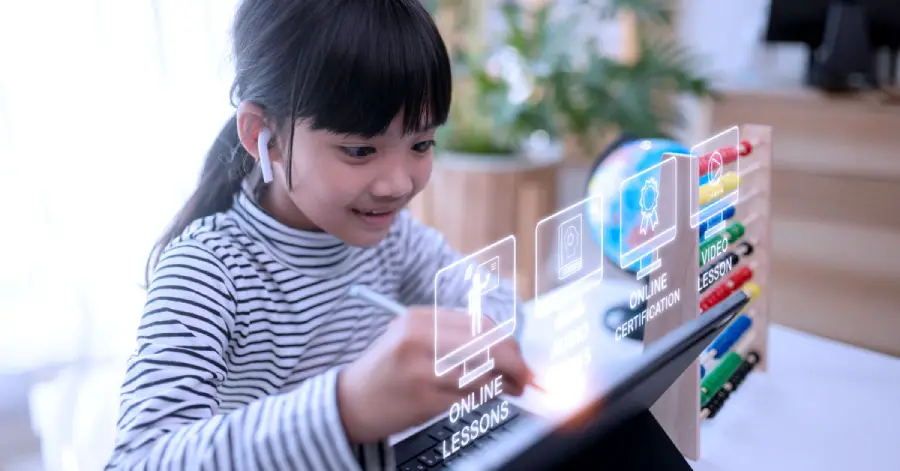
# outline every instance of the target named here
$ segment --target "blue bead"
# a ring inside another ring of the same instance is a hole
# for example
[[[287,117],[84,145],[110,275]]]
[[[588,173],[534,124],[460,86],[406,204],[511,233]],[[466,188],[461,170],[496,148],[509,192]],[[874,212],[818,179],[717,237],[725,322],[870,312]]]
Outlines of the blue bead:
[[[723,210],[720,217],[713,216],[709,220],[705,221],[700,224],[698,229],[700,242],[703,242],[706,238],[706,233],[709,227],[722,220],[729,220],[734,218],[736,211],[734,205],[728,207]]]
[[[733,205],[728,207],[723,211],[723,217],[725,220],[729,220],[733,218],[735,215],[735,208]]]

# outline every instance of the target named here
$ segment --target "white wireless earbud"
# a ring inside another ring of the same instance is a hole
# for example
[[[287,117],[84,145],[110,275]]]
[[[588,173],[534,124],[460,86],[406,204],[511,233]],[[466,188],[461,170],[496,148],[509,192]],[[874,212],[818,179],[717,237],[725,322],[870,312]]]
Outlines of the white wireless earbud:
[[[270,183],[273,179],[272,170],[272,166],[268,150],[271,137],[271,133],[267,128],[263,128],[258,135],[258,148],[260,164],[263,180],[266,183]]]

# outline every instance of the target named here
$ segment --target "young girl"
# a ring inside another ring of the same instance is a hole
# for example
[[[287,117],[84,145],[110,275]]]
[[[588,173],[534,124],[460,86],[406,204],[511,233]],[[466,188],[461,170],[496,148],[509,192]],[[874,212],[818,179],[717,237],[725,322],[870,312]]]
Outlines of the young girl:
[[[451,96],[449,61],[442,38],[418,0],[244,0],[236,13],[232,34],[236,75],[232,93],[238,103],[236,115],[225,126],[206,159],[198,187],[156,247],[148,265],[148,298],[122,389],[116,448],[106,469],[320,470],[383,469],[395,467],[387,438],[443,413],[478,383],[460,391],[455,374],[434,376],[435,328],[441,329],[441,342],[460,346],[472,337],[467,315],[434,315],[434,273],[459,257],[437,232],[413,220],[403,208],[427,183],[431,170],[435,128],[446,120]],[[505,393],[519,394],[531,375],[512,339],[491,348],[496,368],[486,381],[502,373]],[[345,295],[348,287],[359,283],[410,306],[408,315],[397,317]],[[484,296],[485,329],[513,314],[511,290],[503,287]],[[462,281],[439,286],[442,296],[465,306],[468,289]],[[270,144],[259,147],[260,135],[271,134]],[[270,184],[260,178],[262,168],[273,175]]]

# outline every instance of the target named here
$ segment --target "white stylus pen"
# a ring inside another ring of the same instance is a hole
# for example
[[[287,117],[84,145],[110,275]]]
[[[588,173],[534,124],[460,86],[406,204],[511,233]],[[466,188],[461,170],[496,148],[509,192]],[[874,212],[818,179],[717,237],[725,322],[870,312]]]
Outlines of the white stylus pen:
[[[352,285],[348,293],[350,296],[365,300],[375,306],[380,307],[392,313],[396,316],[403,316],[407,314],[407,308],[396,301],[361,285]],[[532,379],[528,384],[537,389],[542,391],[546,391],[543,387],[539,385]]]
[[[350,287],[349,292],[350,296],[365,300],[375,306],[380,307],[392,313],[397,316],[404,316],[407,312],[407,308],[396,301],[361,285],[355,285]]]

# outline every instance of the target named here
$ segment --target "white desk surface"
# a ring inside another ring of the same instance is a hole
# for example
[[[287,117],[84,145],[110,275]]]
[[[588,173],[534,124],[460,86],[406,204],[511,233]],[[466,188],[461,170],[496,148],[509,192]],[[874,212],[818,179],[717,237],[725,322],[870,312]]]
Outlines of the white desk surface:
[[[717,471],[802,470],[828,471],[833,470],[900,471],[900,359],[807,334],[773,324],[770,328],[769,371],[753,371],[716,417],[702,424],[700,460],[690,463],[696,471]],[[624,300],[622,283],[606,282],[590,295],[587,312],[595,326],[599,324],[606,306]],[[610,334],[606,341],[595,342],[602,347],[596,354],[603,355],[603,347],[617,346],[608,350],[616,355],[630,356],[643,350],[628,341],[616,342]],[[522,342],[526,357],[543,343],[538,337],[547,337],[538,327],[529,329],[527,322]]]
[[[769,371],[752,373],[716,417],[703,423],[701,435],[701,459],[692,465],[697,471],[804,470],[841,470],[900,471],[900,359],[843,344],[775,325],[770,328]]]

